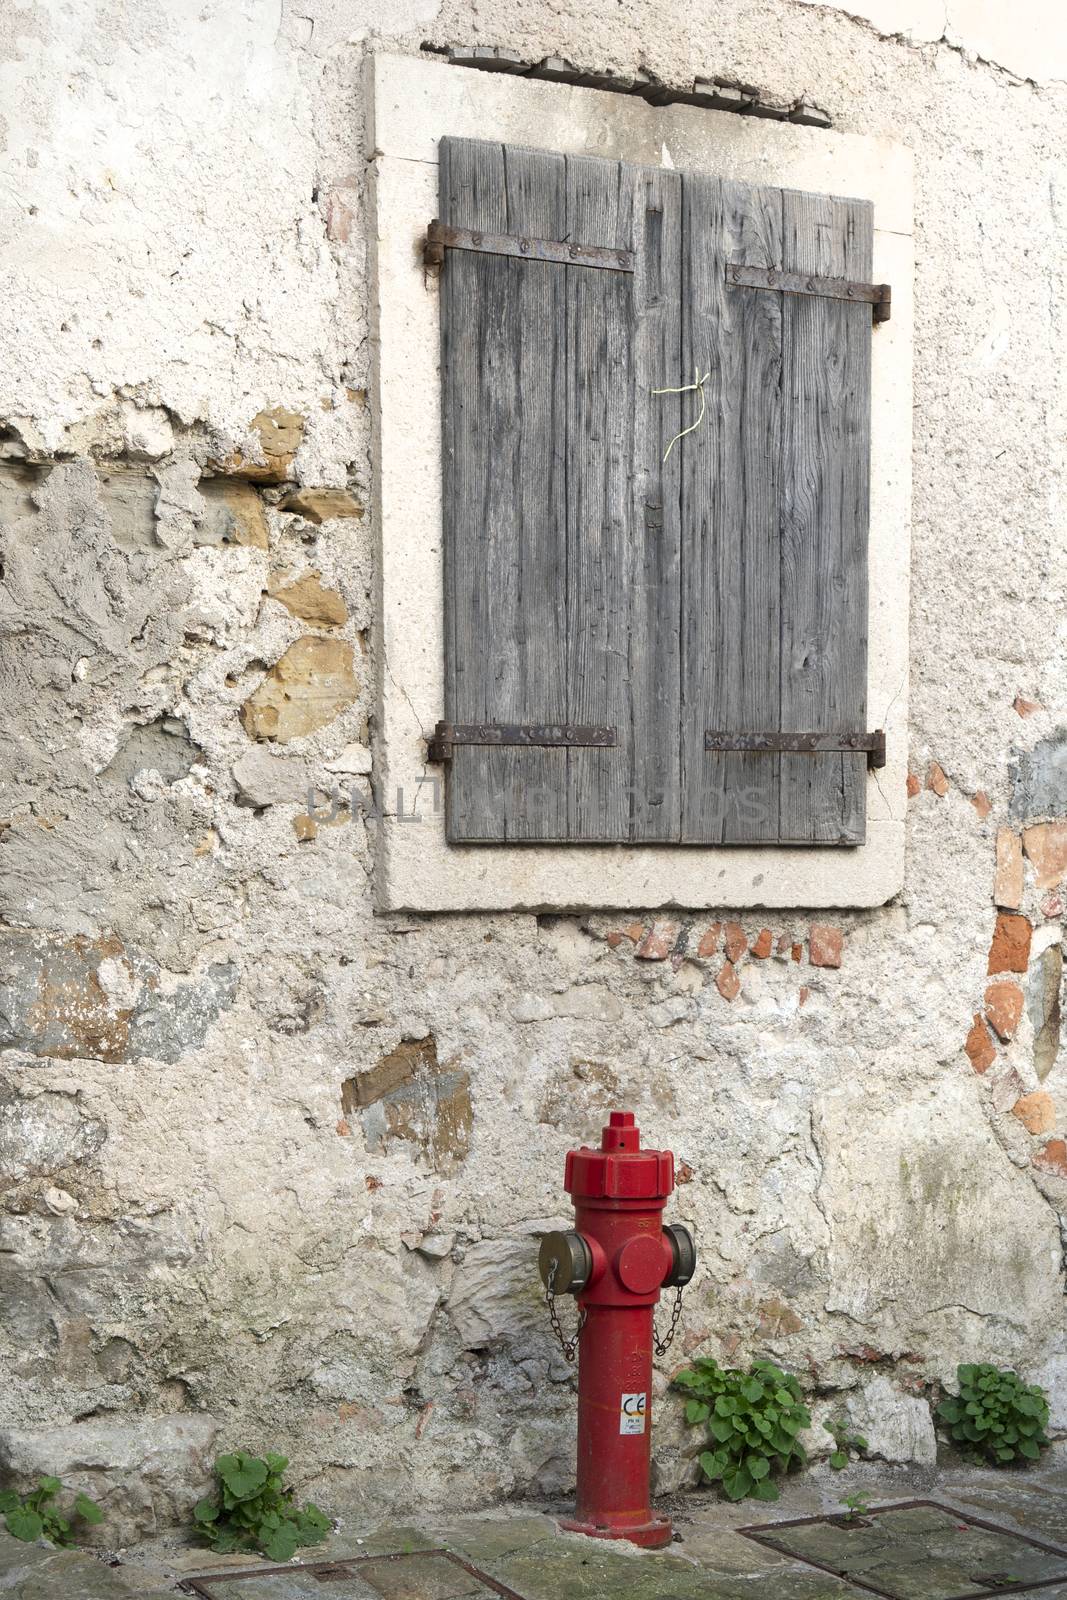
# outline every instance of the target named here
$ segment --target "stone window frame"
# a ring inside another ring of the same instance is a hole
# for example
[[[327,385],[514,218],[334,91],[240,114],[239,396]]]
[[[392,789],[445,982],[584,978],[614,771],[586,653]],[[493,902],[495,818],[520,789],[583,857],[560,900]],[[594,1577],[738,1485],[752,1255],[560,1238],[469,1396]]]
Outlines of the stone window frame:
[[[896,141],[673,105],[658,107],[610,92],[459,69],[437,61],[381,53],[367,58],[373,440],[373,510],[377,547],[377,706],[375,745],[378,823],[374,883],[381,911],[552,910],[730,906],[774,909],[876,906],[890,900],[904,884],[911,500],[913,213],[911,151]],[[866,843],[846,850],[804,846],[450,845],[445,839],[441,769],[426,764],[425,739],[444,712],[439,288],[421,262],[421,240],[438,207],[437,141],[446,134],[695,170],[740,181],[864,198],[875,207],[874,280],[892,286],[892,316],[873,337],[869,591],[868,721],[887,730],[887,766],[868,776]]]

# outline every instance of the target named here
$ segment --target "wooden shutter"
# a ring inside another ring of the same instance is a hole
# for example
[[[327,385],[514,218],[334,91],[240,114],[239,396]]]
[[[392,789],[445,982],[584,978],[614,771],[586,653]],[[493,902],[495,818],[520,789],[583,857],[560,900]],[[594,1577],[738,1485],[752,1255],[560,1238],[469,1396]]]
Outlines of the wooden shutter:
[[[478,233],[477,247],[447,249],[442,280],[446,633],[444,722],[458,730],[446,779],[448,837],[454,842],[771,843],[855,844],[864,840],[866,765],[863,753],[788,754],[706,747],[706,736],[859,735],[865,734],[870,304],[730,283],[730,266],[867,281],[871,273],[872,217],[869,204],[467,140],[444,139],[440,149],[442,224]],[[579,729],[613,729],[613,745],[463,743],[463,731]],[[630,253],[632,269],[585,264],[582,246]],[[520,256],[482,248],[490,234],[525,240]],[[577,259],[543,259],[537,240],[578,248]],[[703,389],[655,395],[700,380]]]

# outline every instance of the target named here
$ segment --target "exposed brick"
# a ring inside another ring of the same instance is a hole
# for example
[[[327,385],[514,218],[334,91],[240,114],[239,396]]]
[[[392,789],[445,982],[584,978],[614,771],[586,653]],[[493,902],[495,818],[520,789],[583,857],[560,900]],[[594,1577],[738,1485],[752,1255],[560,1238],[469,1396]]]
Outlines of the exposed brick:
[[[985,1017],[1001,1040],[1006,1042],[1012,1038],[1021,1019],[1024,1002],[1022,990],[1014,982],[1000,981],[987,986],[985,993]]]
[[[621,930],[624,937],[628,938],[636,944],[642,939],[645,931],[643,924],[637,922],[633,922],[625,927]]]
[[[1044,890],[1058,888],[1067,878],[1067,820],[1039,824],[1024,830],[1023,843],[1027,856],[1034,866],[1038,888]]]
[[[927,774],[926,787],[940,797],[946,795],[950,786],[946,775],[938,762],[932,761],[929,766]]]
[[[814,966],[833,968],[839,968],[841,964],[843,944],[843,935],[840,929],[835,926],[817,923],[812,925],[809,938],[809,963]]]
[[[908,798],[915,798],[920,792],[922,787],[920,779],[916,773],[908,772],[906,780],[906,790]]]
[[[811,991],[808,986],[801,986],[798,993],[798,1004],[801,1008],[806,1004],[810,997]]]
[[[996,847],[996,865],[994,885],[994,903],[1003,909],[1018,910],[1022,903],[1024,880],[1022,845],[1021,837],[1011,829],[1001,828],[997,832]]]
[[[715,922],[710,925],[701,938],[697,950],[698,957],[709,957],[717,951],[721,933],[721,923]]]
[[[681,1185],[688,1184],[693,1180],[694,1172],[691,1166],[683,1160],[676,1169],[675,1178],[676,1184]]]
[[[758,959],[766,959],[771,956],[773,944],[773,936],[771,930],[763,927],[751,947],[751,954]]]
[[[790,945],[790,957],[793,962],[798,963],[801,961],[803,953],[803,943],[795,942]]]
[[[1013,708],[1021,718],[1026,718],[1043,709],[1040,703],[1025,698],[1018,694],[1013,703]]]
[[[1032,926],[1028,918],[1019,914],[1001,913],[997,918],[986,971],[991,975],[1003,972],[1025,972],[1028,966],[1032,933]]]
[[[624,940],[626,936],[620,931],[614,930],[608,932],[606,936],[606,942],[611,949],[617,948]]]
[[[972,1026],[967,1036],[964,1047],[974,1069],[977,1073],[984,1073],[996,1059],[996,1051],[988,1030],[980,1014],[975,1012]]]
[[[747,952],[748,946],[747,937],[743,928],[740,924],[734,921],[725,922],[724,930],[725,934],[724,947],[727,958],[731,963],[736,963]]]
[[[1019,1099],[1012,1109],[1012,1114],[1019,1119],[1031,1134],[1037,1136],[1051,1133],[1056,1127],[1056,1113],[1054,1101],[1046,1091],[1040,1090],[1028,1094]]]
[[[989,816],[992,810],[992,804],[985,790],[978,790],[971,798],[971,802],[979,816],[983,820]]]
[[[638,959],[652,961],[665,960],[672,952],[678,933],[678,924],[674,922],[656,920],[651,926],[638,945],[635,954]]]
[[[1031,1159],[1031,1163],[1037,1170],[1067,1179],[1067,1142],[1062,1138],[1055,1138],[1048,1141]]]
[[[730,960],[725,961],[716,978],[717,988],[724,999],[731,1001],[735,999],[740,990],[740,980],[735,967]]]

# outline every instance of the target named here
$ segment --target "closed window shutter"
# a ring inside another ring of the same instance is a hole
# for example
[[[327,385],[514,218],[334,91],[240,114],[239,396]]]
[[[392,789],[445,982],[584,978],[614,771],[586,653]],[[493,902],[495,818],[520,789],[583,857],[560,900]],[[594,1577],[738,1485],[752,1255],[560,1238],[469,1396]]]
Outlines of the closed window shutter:
[[[632,271],[449,248],[442,280],[445,576],[445,720],[462,729],[613,729],[613,745],[454,743],[446,782],[448,838],[453,842],[770,843],[856,844],[864,839],[865,756],[705,749],[705,735],[860,735],[865,731],[870,304],[730,285],[730,264],[864,280],[871,276],[872,215],[869,204],[474,141],[447,139],[440,144],[441,222],[454,228],[632,252]]]

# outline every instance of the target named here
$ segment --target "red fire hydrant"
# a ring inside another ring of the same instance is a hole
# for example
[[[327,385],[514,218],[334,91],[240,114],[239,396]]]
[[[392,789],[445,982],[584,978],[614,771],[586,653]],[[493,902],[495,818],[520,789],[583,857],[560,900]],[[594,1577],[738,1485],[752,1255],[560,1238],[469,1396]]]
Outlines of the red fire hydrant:
[[[669,1518],[652,1513],[650,1499],[651,1392],[655,1307],[665,1286],[681,1289],[692,1277],[696,1262],[694,1240],[684,1225],[662,1225],[663,1208],[674,1187],[673,1153],[640,1149],[640,1133],[631,1112],[612,1112],[598,1151],[585,1147],[567,1153],[565,1185],[575,1205],[577,1231],[548,1234],[542,1241],[539,1263],[553,1325],[569,1360],[577,1342],[579,1357],[576,1515],[561,1525],[594,1537],[624,1539],[649,1548],[664,1545],[673,1537]],[[579,1332],[572,1341],[564,1339],[553,1304],[555,1295],[575,1294],[580,1308]],[[658,1354],[666,1350],[677,1322],[677,1304],[669,1334],[655,1345]]]

